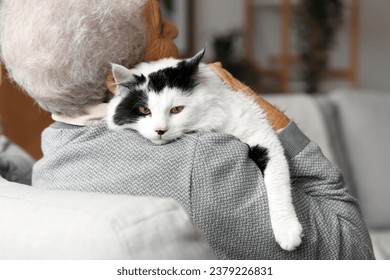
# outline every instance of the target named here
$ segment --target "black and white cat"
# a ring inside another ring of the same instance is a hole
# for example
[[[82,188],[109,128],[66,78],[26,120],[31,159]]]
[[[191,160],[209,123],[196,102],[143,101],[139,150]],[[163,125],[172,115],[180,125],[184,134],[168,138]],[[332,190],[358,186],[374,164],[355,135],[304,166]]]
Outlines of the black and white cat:
[[[189,59],[181,60],[170,58],[148,63],[141,63],[132,70],[113,63],[112,70],[117,87],[115,95],[108,105],[107,122],[110,129],[132,129],[137,131],[155,144],[164,144],[179,138],[189,132],[215,132],[231,134],[250,146],[252,157],[262,171],[267,192],[271,222],[276,241],[284,250],[293,250],[301,244],[302,227],[298,220],[292,203],[289,168],[280,142],[272,127],[268,122],[265,114],[255,102],[253,98],[243,93],[233,92],[220,78],[216,73],[205,64],[200,62],[204,54],[204,50]]]

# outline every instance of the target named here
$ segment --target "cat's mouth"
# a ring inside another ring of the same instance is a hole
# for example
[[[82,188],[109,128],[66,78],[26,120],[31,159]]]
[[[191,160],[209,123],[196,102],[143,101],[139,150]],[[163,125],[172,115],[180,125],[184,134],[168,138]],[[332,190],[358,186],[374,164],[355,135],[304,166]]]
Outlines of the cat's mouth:
[[[166,132],[159,134],[158,132],[152,134],[146,133],[142,135],[153,143],[159,145],[167,144],[172,142],[182,137],[183,135],[184,134],[180,131],[173,129],[169,130],[166,131]]]

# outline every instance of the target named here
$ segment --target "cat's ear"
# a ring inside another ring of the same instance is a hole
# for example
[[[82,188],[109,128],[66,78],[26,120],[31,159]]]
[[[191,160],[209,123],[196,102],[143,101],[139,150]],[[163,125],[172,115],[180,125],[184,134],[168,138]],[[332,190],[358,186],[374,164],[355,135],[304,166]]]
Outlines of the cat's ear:
[[[138,70],[134,69],[127,69],[126,67],[116,64],[112,64],[112,73],[115,83],[118,85],[126,83],[136,83],[140,81],[144,77]]]
[[[184,60],[178,64],[178,68],[182,71],[177,75],[184,78],[182,79],[183,81],[185,77],[188,77],[195,74],[198,70],[199,69],[199,65],[205,53],[205,49],[202,49],[202,50],[192,57]]]
[[[112,73],[115,83],[118,84],[125,82],[132,76],[130,73],[129,69],[126,68],[120,65],[116,64],[112,63],[114,64],[111,64],[112,68]]]
[[[201,61],[205,53],[205,48],[204,48],[194,56],[193,57],[186,60],[187,63],[190,68],[194,69],[198,69],[199,64]]]

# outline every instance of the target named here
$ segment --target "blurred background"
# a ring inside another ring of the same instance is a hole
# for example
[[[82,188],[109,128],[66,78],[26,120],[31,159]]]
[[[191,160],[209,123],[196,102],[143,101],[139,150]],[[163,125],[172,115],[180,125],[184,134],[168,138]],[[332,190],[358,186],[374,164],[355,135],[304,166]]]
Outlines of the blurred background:
[[[207,42],[207,56],[209,60],[221,59],[228,63],[245,64],[255,71],[263,92],[295,92],[305,90],[311,91],[327,90],[344,85],[349,85],[386,90],[390,90],[386,69],[390,60],[390,32],[387,27],[390,23],[387,14],[390,10],[390,2],[385,0],[272,0],[163,0],[163,13],[177,24],[181,33],[177,41],[183,54],[190,55],[201,49]],[[322,71],[321,86],[309,86],[309,83],[316,83]]]
[[[162,13],[177,25],[180,32],[176,41],[183,57],[192,55],[207,45],[207,61],[219,60],[230,72],[260,93],[265,94],[273,93],[284,94],[308,92],[314,94],[319,94],[343,87],[362,88],[390,92],[389,66],[390,62],[390,18],[386,15],[390,10],[390,1],[381,0],[240,0],[160,0]],[[3,75],[0,93],[0,112],[5,134],[24,147],[37,158],[41,156],[39,149],[39,131],[50,122],[49,117],[45,112],[40,112],[35,105],[7,80],[6,75]],[[12,107],[8,104],[20,104]]]
[[[180,32],[176,41],[183,57],[189,57],[207,45],[206,60],[210,62],[218,60],[235,76],[283,110],[314,141],[321,147],[325,155],[343,171],[351,193],[358,197],[374,243],[377,257],[390,259],[390,183],[386,175],[390,170],[390,150],[388,146],[390,135],[390,0],[167,0],[160,0],[163,15],[175,23]],[[40,143],[40,132],[51,122],[50,115],[42,111],[16,87],[9,82],[4,71],[0,91],[0,114],[3,133],[37,159],[41,158]]]

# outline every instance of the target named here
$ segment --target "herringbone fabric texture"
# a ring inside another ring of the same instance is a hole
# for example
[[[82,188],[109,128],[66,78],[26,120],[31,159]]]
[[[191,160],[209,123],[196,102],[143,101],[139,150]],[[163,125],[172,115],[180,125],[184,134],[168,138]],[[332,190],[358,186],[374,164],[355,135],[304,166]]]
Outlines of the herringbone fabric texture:
[[[42,145],[44,156],[34,167],[33,176],[33,186],[44,188],[145,196],[171,197],[180,202],[204,234],[219,258],[224,259],[370,259],[374,258],[370,239],[362,219],[357,202],[345,192],[341,173],[324,158],[319,148],[308,140],[293,123],[282,131],[280,138],[285,148],[289,161],[293,183],[293,198],[299,219],[303,225],[305,234],[302,245],[294,252],[287,252],[280,249],[274,239],[270,224],[266,193],[262,176],[257,167],[248,157],[248,146],[229,135],[209,133],[188,135],[170,144],[159,146],[153,144],[133,131],[109,131],[104,123],[83,127],[77,127],[56,123],[44,131]]]

